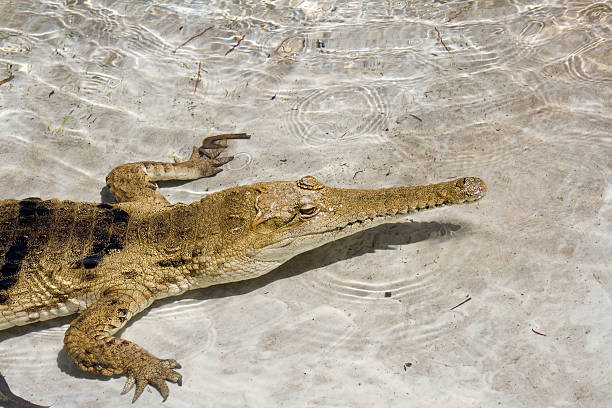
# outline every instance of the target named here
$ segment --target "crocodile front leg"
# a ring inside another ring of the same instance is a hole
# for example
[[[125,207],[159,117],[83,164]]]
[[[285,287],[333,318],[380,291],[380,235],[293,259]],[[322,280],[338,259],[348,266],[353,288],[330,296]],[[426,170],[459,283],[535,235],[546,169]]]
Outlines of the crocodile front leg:
[[[164,162],[145,161],[123,164],[113,169],[108,175],[106,179],[107,184],[118,202],[139,201],[144,201],[155,204],[168,205],[168,202],[159,191],[155,181],[172,180],[192,180],[212,176],[221,171],[219,167],[233,159],[233,157],[219,157],[220,153],[226,148],[228,139],[247,139],[251,137],[242,132],[241,134],[225,134],[209,137],[204,140],[201,147],[194,147],[191,157],[186,161],[174,163]]]
[[[158,389],[164,400],[168,397],[169,391],[166,381],[182,384],[182,376],[172,369],[181,367],[174,359],[163,360],[156,357],[135,343],[113,336],[130,318],[150,305],[153,300],[153,294],[145,288],[135,285],[129,288],[107,290],[104,295],[73,320],[65,335],[64,344],[69,354],[82,370],[108,376],[125,374],[128,378],[122,393],[126,393],[136,384],[136,388],[132,403],[142,394],[148,383]]]

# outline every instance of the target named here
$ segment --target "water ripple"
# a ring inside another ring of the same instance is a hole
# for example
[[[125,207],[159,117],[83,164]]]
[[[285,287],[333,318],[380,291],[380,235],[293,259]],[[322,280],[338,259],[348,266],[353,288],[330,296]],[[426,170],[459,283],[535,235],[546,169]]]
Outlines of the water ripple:
[[[612,20],[612,7],[609,3],[603,2],[595,3],[590,5],[579,11],[579,15],[587,22],[593,24],[606,24],[608,20]]]
[[[490,185],[486,199],[474,205],[447,208],[412,216],[424,222],[387,225],[337,241],[291,259],[271,274],[253,281],[204,289],[194,301],[190,294],[159,302],[128,325],[123,333],[160,356],[181,359],[186,381],[181,392],[172,389],[168,407],[211,405],[404,406],[424,401],[435,407],[445,400],[467,405],[548,406],[586,404],[603,407],[609,400],[600,389],[609,326],[602,305],[609,301],[605,263],[609,252],[611,113],[610,105],[612,16],[611,2],[422,1],[398,0],[372,2],[304,1],[181,1],[151,2],[83,0],[20,2],[4,1],[0,21],[0,146],[3,195],[97,200],[107,171],[114,165],[141,159],[167,160],[206,135],[236,130],[254,135],[248,144],[232,144],[229,153],[237,157],[217,176],[172,189],[196,192],[250,182],[285,178],[282,173],[324,174],[329,184],[378,186],[434,182],[462,176],[480,176]],[[4,364],[13,378],[26,378],[31,392],[63,406],[96,404],[88,380],[63,374],[57,356],[68,320],[7,331],[2,337]],[[99,382],[107,406],[126,404],[116,391],[119,381]],[[82,392],[48,391],[49,378],[62,391],[83,380]],[[142,398],[159,403],[159,395],[147,392]],[[544,338],[528,330],[533,326],[550,336]],[[579,385],[570,373],[583,373]],[[153,331],[172,336],[150,336]]]
[[[570,54],[565,62],[566,68],[572,78],[583,81],[612,83],[612,62],[609,57],[612,46],[612,40],[606,39],[599,39],[584,45]]]
[[[382,132],[388,125],[388,113],[380,89],[363,86],[336,86],[326,88],[322,90],[309,90],[303,97],[298,96],[298,103],[292,107],[283,119],[285,127],[294,138],[309,146],[318,147],[342,143],[358,141],[370,143],[383,141]]]

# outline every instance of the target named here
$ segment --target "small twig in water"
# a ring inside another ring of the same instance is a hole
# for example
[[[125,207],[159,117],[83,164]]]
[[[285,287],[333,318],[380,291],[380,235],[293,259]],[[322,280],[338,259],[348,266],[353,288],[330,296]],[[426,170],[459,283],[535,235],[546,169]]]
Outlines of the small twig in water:
[[[451,311],[466,303],[471,300],[471,297],[469,297],[463,301],[452,308],[450,309]]]
[[[289,38],[290,37],[283,39],[275,49],[274,52],[277,53],[278,53],[279,50]]]
[[[114,60],[117,55],[119,55],[119,50],[115,50],[108,58],[104,64],[103,66],[107,66]]]
[[[197,88],[199,83],[201,79],[201,62],[199,62],[198,67],[197,77],[195,82],[194,91],[194,95],[196,94]]]
[[[533,333],[534,331],[534,333],[539,335],[542,336],[547,336],[547,335],[537,331],[533,329],[531,329]]]
[[[14,78],[14,75],[12,74],[11,73],[8,77],[1,80],[0,81],[0,85],[1,85],[10,81]]]
[[[180,48],[181,48],[191,41],[207,32],[208,31],[213,28],[213,26],[209,26],[211,27],[208,27],[199,33],[194,35],[188,39],[176,48],[174,51],[175,52]]]
[[[447,23],[458,17],[460,14],[467,10],[472,6],[472,2],[469,2],[468,5],[467,5],[463,7],[451,17],[446,21]]]
[[[413,114],[408,114],[411,116],[421,122],[423,121],[421,118]]]
[[[227,51],[224,56],[227,56],[230,52],[234,51],[235,48],[237,48],[245,37],[245,35],[244,35],[240,38],[239,38],[236,44],[232,46],[232,48]]]
[[[69,118],[76,108],[73,108],[64,118],[60,126],[56,131],[58,132],[61,131],[66,122]]]
[[[447,52],[451,52],[449,48],[448,48],[444,42],[438,29],[436,28],[438,27],[434,27],[437,33],[437,40],[441,42],[442,46],[443,45]]]

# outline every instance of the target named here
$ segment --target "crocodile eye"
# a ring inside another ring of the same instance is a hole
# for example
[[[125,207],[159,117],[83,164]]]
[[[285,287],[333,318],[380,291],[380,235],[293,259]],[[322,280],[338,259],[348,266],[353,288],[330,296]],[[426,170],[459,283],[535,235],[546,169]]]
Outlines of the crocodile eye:
[[[306,218],[311,217],[315,215],[319,212],[319,208],[316,206],[312,204],[308,203],[304,203],[300,205],[299,209],[300,215],[304,218]]]

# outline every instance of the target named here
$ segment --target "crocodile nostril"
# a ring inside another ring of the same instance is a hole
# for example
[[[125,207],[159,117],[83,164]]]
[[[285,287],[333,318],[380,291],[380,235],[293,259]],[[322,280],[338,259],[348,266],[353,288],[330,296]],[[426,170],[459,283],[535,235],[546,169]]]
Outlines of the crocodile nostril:
[[[313,176],[304,176],[299,181],[298,179],[297,184],[300,188],[310,190],[318,190],[324,188],[324,185]]]

